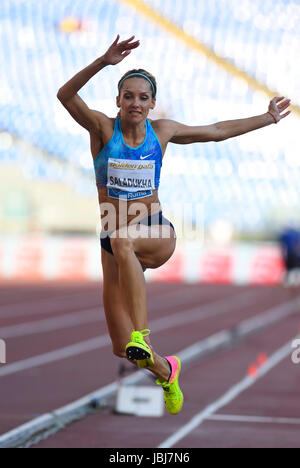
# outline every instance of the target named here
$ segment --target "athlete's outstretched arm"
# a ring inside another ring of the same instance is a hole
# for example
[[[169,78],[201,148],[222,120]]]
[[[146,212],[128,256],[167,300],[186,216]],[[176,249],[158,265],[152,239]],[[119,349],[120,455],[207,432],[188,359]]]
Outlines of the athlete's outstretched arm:
[[[132,42],[134,36],[127,40],[119,43],[119,34],[116,39],[104,55],[97,59],[92,63],[78,73],[58,90],[57,97],[75,120],[82,126],[88,130],[98,133],[101,131],[101,124],[104,119],[108,119],[108,117],[101,113],[90,109],[77,93],[93,76],[104,68],[109,65],[115,65],[121,61],[130,54],[131,50],[139,46],[139,41]]]
[[[170,136],[169,142],[180,144],[188,144],[198,142],[221,141],[244,134],[269,125],[278,122],[290,114],[290,111],[283,113],[290,106],[290,99],[283,100],[285,97],[275,97],[270,102],[268,112],[261,115],[248,118],[219,122],[211,125],[203,126],[186,126],[174,121],[167,121],[166,126]]]

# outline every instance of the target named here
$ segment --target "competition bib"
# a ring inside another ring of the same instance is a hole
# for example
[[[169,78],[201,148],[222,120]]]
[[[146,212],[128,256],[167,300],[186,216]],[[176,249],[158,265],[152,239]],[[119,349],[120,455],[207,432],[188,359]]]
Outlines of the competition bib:
[[[109,158],[108,162],[107,185],[108,188],[121,190],[127,192],[134,192],[150,190],[155,190],[155,161],[115,159]]]

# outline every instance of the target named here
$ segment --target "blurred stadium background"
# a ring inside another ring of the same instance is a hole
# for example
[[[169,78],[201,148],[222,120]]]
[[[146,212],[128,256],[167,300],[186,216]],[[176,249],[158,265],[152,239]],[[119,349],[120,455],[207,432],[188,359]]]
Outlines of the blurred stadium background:
[[[163,270],[148,273],[148,279],[158,279],[254,282],[279,282],[282,274],[282,267],[275,241],[281,229],[288,224],[300,225],[300,162],[299,149],[300,90],[299,86],[300,0],[168,0],[41,0],[1,0],[0,16],[1,56],[0,81],[0,277],[97,278],[101,276],[99,240],[99,209],[88,133],[73,121],[56,97],[57,91],[68,79],[103,53],[119,33],[123,39],[135,34],[142,46],[118,66],[107,68],[89,82],[79,93],[91,108],[99,109],[113,117],[117,112],[115,101],[118,80],[123,73],[134,67],[145,68],[156,76],[158,83],[158,104],[151,118],[167,117],[191,125],[204,125],[217,121],[246,117],[266,112],[269,100],[276,95],[290,97],[293,104],[293,114],[279,124],[225,142],[188,145],[170,145],[164,158],[160,196],[166,215],[174,213],[175,202],[203,207],[203,232],[205,242],[179,243],[176,256]],[[191,212],[189,222],[195,221]]]

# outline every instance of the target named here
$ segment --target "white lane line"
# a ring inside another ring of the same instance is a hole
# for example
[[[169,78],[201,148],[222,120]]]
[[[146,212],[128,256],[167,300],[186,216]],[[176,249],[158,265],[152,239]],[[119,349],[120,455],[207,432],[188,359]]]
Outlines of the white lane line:
[[[76,343],[76,344],[42,354],[0,367],[0,377],[10,375],[14,373],[72,357],[72,352],[77,355],[101,348],[111,343],[108,333],[95,338]],[[249,292],[244,292],[236,296],[232,297],[228,301],[220,300],[203,307],[198,307],[160,319],[153,320],[150,324],[152,332],[159,332],[183,324],[201,321],[209,316],[211,317],[220,313],[224,313],[235,308],[239,308],[246,300],[249,300]]]
[[[7,433],[0,436],[0,447],[14,447],[18,442],[20,446],[20,439],[27,440],[33,435],[43,430],[47,430],[54,424],[64,426],[74,420],[74,414],[77,410],[81,410],[85,405],[90,405],[92,401],[98,401],[105,397],[112,396],[118,388],[120,381],[116,381],[108,385],[97,390],[91,394],[85,396],[59,409],[35,419]],[[184,365],[191,357],[191,350],[194,349],[194,354],[199,356],[210,350],[216,349],[221,345],[229,342],[232,337],[229,329],[221,332],[207,338],[183,350],[176,354],[181,358]],[[127,378],[132,380],[128,380],[127,384],[132,384],[143,379],[146,374],[139,372]],[[124,378],[122,381],[125,384]]]
[[[98,337],[84,341],[59,349],[23,360],[14,363],[0,368],[0,377],[10,375],[22,371],[47,364],[59,361],[64,359],[73,357],[104,347],[110,343],[110,339],[109,335],[105,335]]]
[[[48,332],[85,324],[102,321],[105,319],[103,306],[99,306],[99,307],[62,315],[56,317],[23,323],[0,328],[0,335],[1,339],[5,339],[31,335],[44,332]],[[165,309],[169,309],[174,305],[178,306],[183,304],[188,306],[186,298],[182,294],[182,290],[178,290],[175,292],[164,293],[150,301],[149,312],[156,310],[157,306],[161,305],[161,300],[169,299]],[[182,311],[177,314],[170,315],[170,319],[174,321],[179,320],[179,316],[183,313]],[[220,303],[213,302],[212,305],[214,307]],[[198,313],[200,309],[198,305],[195,309]],[[207,314],[210,313],[211,308],[209,308]],[[164,321],[167,319],[158,319]],[[156,326],[159,326],[159,320]],[[235,297],[239,298],[239,294]],[[246,296],[246,301],[249,296]],[[220,301],[223,302],[224,298]]]
[[[5,284],[0,282],[0,290],[1,298],[11,297],[16,298],[16,291],[23,294],[28,295],[38,293],[52,294],[56,292],[60,293],[63,291],[72,293],[74,291],[78,290],[77,284],[72,287],[70,286],[70,282],[66,280],[65,285],[60,281],[55,284],[51,279],[49,283],[42,282],[38,283],[37,281],[33,287],[29,281],[29,283],[23,282],[22,284],[13,281],[9,281]],[[91,290],[97,286],[98,282],[94,284],[89,282],[85,287],[80,283],[82,290],[87,287]]]
[[[271,417],[250,416],[244,415],[246,416],[238,415],[229,415],[219,414],[217,415],[213,415],[207,418],[207,420],[217,421],[232,422],[258,423],[267,424],[300,425],[300,419],[295,418]]]
[[[157,448],[170,448],[180,441],[221,408],[227,405],[247,389],[253,385],[277,365],[291,354],[291,346],[292,340],[291,340],[272,355],[264,365],[260,367],[256,376],[248,376],[232,387],[219,399],[214,402],[193,417],[188,423],[183,426],[172,435],[161,443]]]
[[[39,315],[49,313],[56,313],[63,308],[74,307],[74,303],[78,307],[83,305],[87,306],[87,301],[91,300],[90,294],[86,294],[78,293],[80,294],[67,295],[31,301],[20,304],[10,304],[0,307],[0,320],[3,318],[9,318],[26,317],[29,315]],[[185,287],[181,287],[174,292],[170,291],[166,291],[153,297],[163,300],[164,296],[180,296],[180,292],[184,298]],[[31,303],[34,307],[34,310],[30,310]],[[99,307],[102,306],[99,302]],[[99,289],[99,296],[101,292]],[[174,304],[176,304],[175,300]]]
[[[287,303],[269,309],[263,313],[259,313],[255,316],[244,320],[236,325],[233,329],[226,329],[198,343],[194,343],[190,347],[186,348],[180,358],[185,360],[186,362],[192,360],[194,356],[202,352],[204,348],[208,350],[215,348],[217,344],[226,343],[232,338],[232,335],[244,337],[249,335],[255,331],[260,330],[274,324],[279,322],[288,316],[299,311],[300,301],[300,296]],[[218,315],[217,311],[214,315]]]
[[[77,411],[88,405],[90,405],[92,401],[98,401],[111,396],[116,393],[121,383],[124,385],[133,385],[147,378],[147,375],[142,371],[136,371],[134,374],[111,383],[81,398],[55,410],[50,413],[46,413],[22,425],[17,427],[6,433],[0,435],[0,448],[15,447],[17,442],[22,443],[24,438],[27,440],[37,433],[47,429],[55,424],[59,425],[63,428],[72,413]]]
[[[62,328],[66,328],[87,323],[102,321],[105,318],[103,314],[104,310],[103,306],[99,304],[98,307],[58,316],[52,318],[33,321],[4,327],[0,328],[0,336],[2,339],[18,337],[39,333],[58,330]],[[176,292],[164,292],[154,297],[150,302],[149,310],[152,311],[164,300],[168,299],[167,307],[169,308],[173,305],[179,305],[186,302],[181,287]],[[78,316],[83,315],[82,319]]]
[[[102,321],[105,317],[101,315],[104,311],[103,305],[100,305],[96,307],[78,311],[73,313],[69,313],[51,318],[39,320],[12,325],[0,328],[0,337],[3,339],[24,336],[38,333],[58,330],[62,328],[66,328],[87,323]],[[175,294],[171,292],[168,293],[164,292],[156,297],[155,295],[156,300],[151,302],[151,306],[150,309],[154,309],[166,296],[169,300],[167,305],[178,304],[182,295],[182,291],[180,288]],[[79,318],[80,314],[84,315],[82,319]],[[57,314],[57,310],[52,312]],[[179,295],[179,301],[177,296],[177,295]]]
[[[253,291],[245,291],[234,296],[230,296],[228,299],[224,300],[224,298],[218,300],[212,303],[207,304],[203,306],[196,306],[185,311],[181,311],[170,316],[163,317],[152,322],[151,331],[158,331],[162,328],[171,328],[175,326],[184,325],[202,320],[223,314],[227,312],[231,312],[244,308],[251,307],[253,303],[248,302],[252,300],[256,303],[257,298],[253,293]],[[285,310],[287,303],[285,303],[279,306]],[[165,327],[167,323],[169,327]]]
[[[91,299],[90,295],[82,295],[82,293],[78,293],[73,295],[63,296],[58,296],[50,298],[38,300],[34,300],[30,302],[25,302],[21,304],[9,304],[5,306],[0,307],[0,319],[6,318],[10,318],[25,317],[29,315],[38,315],[45,314],[51,312],[57,312],[57,308],[62,308],[75,307],[73,306],[79,307],[82,305],[87,305],[87,301]],[[96,302],[96,296],[95,299],[93,302]],[[56,306],[56,311],[53,310]]]
[[[203,307],[197,307],[159,319],[153,320],[150,324],[150,329],[154,332],[158,332],[185,324],[190,323],[198,322],[207,318],[215,316],[228,311],[232,312],[235,309],[239,309],[244,302],[249,300],[249,296],[254,296],[248,292],[244,292],[236,296],[232,297],[228,301],[220,300]],[[70,355],[70,348],[77,355],[101,348],[111,343],[108,333],[98,337],[87,340],[62,348],[10,364],[0,367],[0,377],[10,375],[20,371],[47,364],[72,357],[72,352]],[[274,314],[278,316],[278,310],[282,312],[279,316],[281,318],[295,310],[298,306],[298,299],[269,310],[265,313],[261,313],[259,326],[261,327],[264,321],[265,314],[269,320],[266,323],[270,322],[270,314],[273,310]],[[195,353],[193,345],[192,349],[188,348],[189,356]],[[222,340],[224,340],[222,332],[215,335]],[[255,317],[248,320],[245,323],[257,319]],[[215,347],[215,341],[211,345]],[[187,355],[185,359],[190,359]],[[227,335],[230,332],[226,331]],[[242,322],[242,326],[245,322]]]
[[[62,301],[62,302],[70,300],[70,302],[74,301],[74,296],[86,301],[92,294],[96,297],[100,294],[102,290],[99,284],[99,288],[89,291],[82,290],[82,291],[75,290],[68,293],[58,294],[64,291],[53,291],[49,290],[49,296],[37,298],[31,297],[19,298],[21,299],[14,303],[0,304],[0,318],[8,316],[10,317],[12,312],[16,309],[21,309],[21,314],[25,307],[36,306],[42,305],[53,304],[53,302]],[[15,298],[19,291],[16,288],[13,293],[13,298]],[[169,294],[173,291],[163,291],[162,295],[169,293]],[[181,291],[188,288],[185,286],[181,286]],[[33,294],[38,292],[38,290],[34,289]],[[159,292],[157,295],[159,296]],[[1,296],[2,299],[2,293]]]
[[[67,314],[61,316],[35,321],[0,328],[0,337],[3,339],[20,337],[46,332],[54,331],[86,324],[103,321],[105,318],[103,314],[104,310],[102,306],[99,307],[78,312]]]

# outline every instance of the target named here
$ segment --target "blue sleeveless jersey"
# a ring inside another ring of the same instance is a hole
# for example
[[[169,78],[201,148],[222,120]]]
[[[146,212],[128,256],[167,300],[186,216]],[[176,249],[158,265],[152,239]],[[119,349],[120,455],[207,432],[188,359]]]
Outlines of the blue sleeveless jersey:
[[[107,188],[109,197],[128,200],[138,199],[151,196],[154,190],[159,188],[162,160],[162,151],[160,143],[148,119],[145,123],[146,134],[144,142],[138,148],[133,148],[127,145],[124,140],[121,128],[121,122],[118,117],[115,122],[114,132],[111,139],[108,143],[94,159],[94,166],[96,178],[96,183],[99,188]]]

